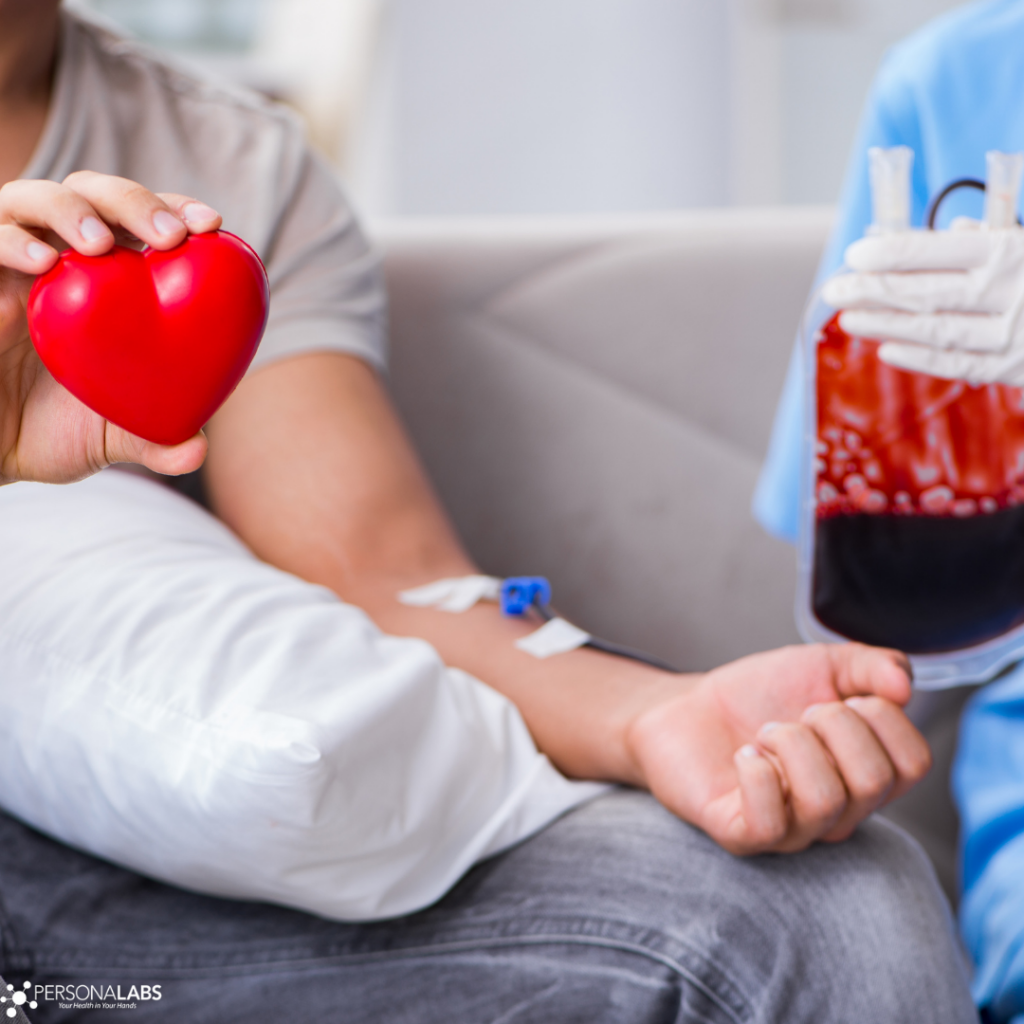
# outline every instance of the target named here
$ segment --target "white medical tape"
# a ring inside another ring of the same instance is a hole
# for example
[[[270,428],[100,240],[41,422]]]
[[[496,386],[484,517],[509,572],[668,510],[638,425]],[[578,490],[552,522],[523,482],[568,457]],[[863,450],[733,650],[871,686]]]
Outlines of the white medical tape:
[[[515,646],[537,658],[544,659],[553,655],[574,650],[586,644],[592,638],[589,634],[561,618],[553,618],[532,633],[515,641]]]
[[[496,601],[500,599],[502,581],[498,578],[481,575],[474,575],[458,578],[446,578],[415,588],[403,591],[398,594],[399,601],[406,605],[420,607],[434,607],[447,612],[460,613],[467,611],[481,600]]]

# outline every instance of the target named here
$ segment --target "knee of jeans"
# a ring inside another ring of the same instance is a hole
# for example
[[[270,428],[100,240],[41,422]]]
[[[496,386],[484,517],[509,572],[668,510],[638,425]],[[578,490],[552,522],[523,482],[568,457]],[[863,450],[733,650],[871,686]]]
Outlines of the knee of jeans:
[[[964,1021],[974,1019],[963,962],[954,937],[951,918],[930,864],[915,841],[887,822],[870,820],[845,844],[817,844],[802,853],[739,858],[726,852],[703,833],[674,817],[645,793],[619,789],[576,810],[475,877],[463,895],[505,902],[513,892],[517,911],[524,903],[560,918],[583,913],[588,933],[630,934],[639,947],[655,949],[662,961],[674,958],[709,984],[723,978],[768,1020],[895,1020]]]
[[[768,899],[784,899],[793,906],[791,921],[795,926],[790,934],[806,935],[811,942],[832,946],[851,967],[859,962],[870,968],[882,955],[890,966],[916,964],[923,953],[921,943],[936,939],[945,952],[954,947],[952,916],[929,859],[915,839],[885,819],[874,817],[864,822],[850,839],[841,843],[820,843],[797,855],[776,855],[758,860],[770,862],[784,893],[766,893]]]
[[[945,949],[952,948],[952,919],[929,860],[917,842],[897,827],[878,817],[865,822],[850,840],[837,844],[820,843],[801,853],[740,858],[729,855],[704,834],[673,817],[646,794],[619,791],[573,813],[565,828],[553,832],[552,841],[574,845],[569,833],[576,829],[575,844],[587,860],[576,865],[580,884],[597,884],[617,878],[617,885],[604,887],[610,904],[645,908],[649,920],[671,931],[692,929],[693,920],[713,921],[719,939],[759,940],[781,952],[784,945],[799,956],[801,948],[843,950],[844,958],[872,960],[876,948],[895,960],[919,955],[921,936],[937,932]]]
[[[876,902],[876,912],[885,915],[904,909],[909,902],[950,917],[947,901],[942,892],[932,863],[918,842],[900,827],[879,816],[874,816],[863,823],[851,839],[833,847],[835,859],[843,865],[842,873],[852,897]],[[829,850],[829,844],[821,844],[820,849]]]
[[[964,964],[957,942],[951,913],[931,863],[917,842],[895,825],[877,817],[864,822],[852,838],[841,844],[820,844],[794,860],[794,876],[803,888],[802,905],[814,923],[815,940],[829,944],[850,975],[870,977],[879,994],[934,974],[940,962],[963,977]]]
[[[930,861],[916,841],[892,823],[876,817],[864,822],[850,840],[836,844],[819,843],[800,854],[755,858],[772,882],[758,891],[755,909],[747,909],[760,923],[760,935],[772,935],[773,951],[758,962],[766,977],[788,976],[789,981],[778,981],[778,992],[792,989],[795,977],[821,989],[818,998],[831,1007],[845,1006],[845,1016],[822,1019],[968,1021],[976,1019],[969,993],[968,967],[956,937],[953,918]],[[790,992],[784,998],[805,999]],[[748,889],[757,887],[756,877],[748,885]]]

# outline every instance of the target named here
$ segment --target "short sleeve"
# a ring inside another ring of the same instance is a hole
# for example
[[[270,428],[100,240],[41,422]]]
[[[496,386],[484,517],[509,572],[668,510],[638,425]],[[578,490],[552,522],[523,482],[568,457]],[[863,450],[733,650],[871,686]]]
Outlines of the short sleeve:
[[[271,294],[268,325],[251,370],[279,359],[310,351],[335,351],[356,355],[382,371],[386,365],[386,302],[380,256],[372,249],[332,171],[301,143],[290,192],[264,252]]]
[[[195,73],[193,69],[65,9],[62,59],[55,84],[55,108],[31,168],[33,175],[59,181],[71,171],[84,168],[128,178],[154,190],[198,197],[222,213],[225,229],[240,236],[259,253],[268,271],[271,295],[268,325],[252,366],[310,351],[337,351],[356,355],[378,368],[385,367],[385,297],[380,260],[363,233],[345,193],[329,166],[309,149],[301,122],[287,109],[249,91]]]

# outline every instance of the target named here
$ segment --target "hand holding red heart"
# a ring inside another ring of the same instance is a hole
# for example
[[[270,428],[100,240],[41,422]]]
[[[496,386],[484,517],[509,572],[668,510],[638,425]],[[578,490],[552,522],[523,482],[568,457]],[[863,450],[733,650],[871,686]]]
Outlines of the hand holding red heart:
[[[82,171],[71,175],[61,184],[45,181],[12,181],[0,189],[0,484],[20,479],[69,483],[116,462],[138,462],[160,473],[178,474],[200,467],[206,452],[206,439],[200,432],[182,443],[166,446],[141,439],[92,411],[55,381],[41,362],[30,338],[25,312],[34,278],[58,264],[58,250],[70,247],[86,257],[108,253],[119,239],[136,238],[156,250],[172,250],[191,234],[217,230],[222,218],[213,210],[190,197],[168,194],[157,195],[126,179]]]

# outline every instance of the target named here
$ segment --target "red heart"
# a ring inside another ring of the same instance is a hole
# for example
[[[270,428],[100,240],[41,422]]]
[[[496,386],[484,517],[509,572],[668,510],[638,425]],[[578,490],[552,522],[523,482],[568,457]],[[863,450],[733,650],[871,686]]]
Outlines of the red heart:
[[[255,354],[266,323],[270,290],[261,260],[245,242],[228,232],[192,235],[171,251],[146,250],[141,252],[118,246],[102,256],[88,257],[69,249],[62,252],[57,264],[33,283],[27,310],[29,330],[39,356],[53,377],[93,411],[136,435],[163,444],[178,444],[196,433],[234,390]]]

